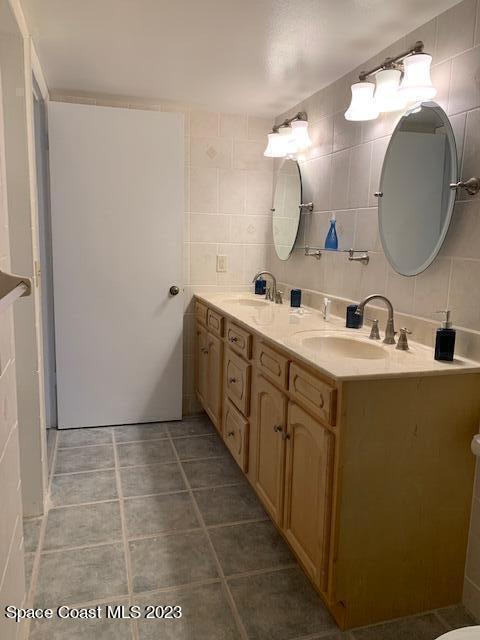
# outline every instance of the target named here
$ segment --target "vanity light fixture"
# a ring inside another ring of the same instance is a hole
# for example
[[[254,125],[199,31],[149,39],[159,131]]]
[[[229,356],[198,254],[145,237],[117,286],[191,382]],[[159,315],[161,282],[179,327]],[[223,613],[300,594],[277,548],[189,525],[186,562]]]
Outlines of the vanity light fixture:
[[[366,72],[360,72],[359,81],[351,86],[352,96],[351,103],[344,116],[348,120],[362,121],[375,119],[380,113],[400,110],[426,100],[431,100],[436,94],[436,90],[431,81],[430,68],[432,57],[423,51],[424,45],[422,41],[417,41],[412,48],[394,57],[386,58],[383,63]]]
[[[271,132],[268,136],[268,143],[263,155],[269,157],[293,157],[299,152],[306,150],[312,144],[308,132],[308,121],[306,112],[298,112],[296,115],[273,127]]]

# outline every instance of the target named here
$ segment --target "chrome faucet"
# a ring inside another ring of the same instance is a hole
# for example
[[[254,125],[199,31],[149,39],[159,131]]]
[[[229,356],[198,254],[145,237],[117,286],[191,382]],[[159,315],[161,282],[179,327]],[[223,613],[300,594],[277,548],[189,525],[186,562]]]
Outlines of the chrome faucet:
[[[395,344],[394,315],[393,306],[389,299],[384,296],[380,294],[373,294],[364,298],[359,304],[356,313],[358,315],[363,316],[364,309],[366,305],[375,299],[383,300],[387,307],[388,311],[388,317],[385,332],[385,337],[383,341],[386,344]]]
[[[266,288],[265,300],[273,301],[277,304],[282,304],[282,298],[281,293],[277,291],[277,284],[275,276],[271,272],[267,271],[261,271],[256,274],[251,282],[253,283],[262,276],[269,276],[272,281],[272,286]]]

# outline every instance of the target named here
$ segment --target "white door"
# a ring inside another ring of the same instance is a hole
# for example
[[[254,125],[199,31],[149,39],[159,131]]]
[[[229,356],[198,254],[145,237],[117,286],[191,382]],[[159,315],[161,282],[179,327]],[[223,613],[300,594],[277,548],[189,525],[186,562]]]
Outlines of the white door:
[[[61,103],[48,103],[49,131],[58,415],[58,428],[122,424],[180,419],[182,403],[182,329],[183,295],[170,295],[170,286],[181,287],[184,204],[184,152],[182,116],[178,114]]]

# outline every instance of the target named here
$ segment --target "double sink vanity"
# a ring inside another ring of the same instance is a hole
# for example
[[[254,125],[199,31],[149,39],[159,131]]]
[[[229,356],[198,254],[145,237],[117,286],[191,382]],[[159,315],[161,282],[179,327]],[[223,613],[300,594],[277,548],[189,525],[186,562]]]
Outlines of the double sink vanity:
[[[196,390],[199,400],[272,519],[342,629],[346,629],[457,603],[461,600],[475,461],[468,448],[480,420],[480,365],[458,358],[452,363],[435,362],[431,349],[414,343],[407,352],[368,338],[368,329],[345,329],[345,320],[332,316],[327,322],[319,311],[307,308],[298,311],[247,293],[199,295],[195,298],[196,330]]]

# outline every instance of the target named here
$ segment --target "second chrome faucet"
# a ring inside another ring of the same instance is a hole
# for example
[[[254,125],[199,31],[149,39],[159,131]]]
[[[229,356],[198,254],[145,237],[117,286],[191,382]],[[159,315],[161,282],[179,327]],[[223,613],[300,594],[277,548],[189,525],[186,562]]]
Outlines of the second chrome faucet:
[[[378,299],[383,301],[387,307],[388,311],[388,317],[385,332],[385,337],[383,341],[386,344],[395,344],[394,314],[393,306],[389,299],[380,294],[373,294],[364,298],[358,305],[356,313],[358,315],[363,316],[365,306],[375,299]]]

